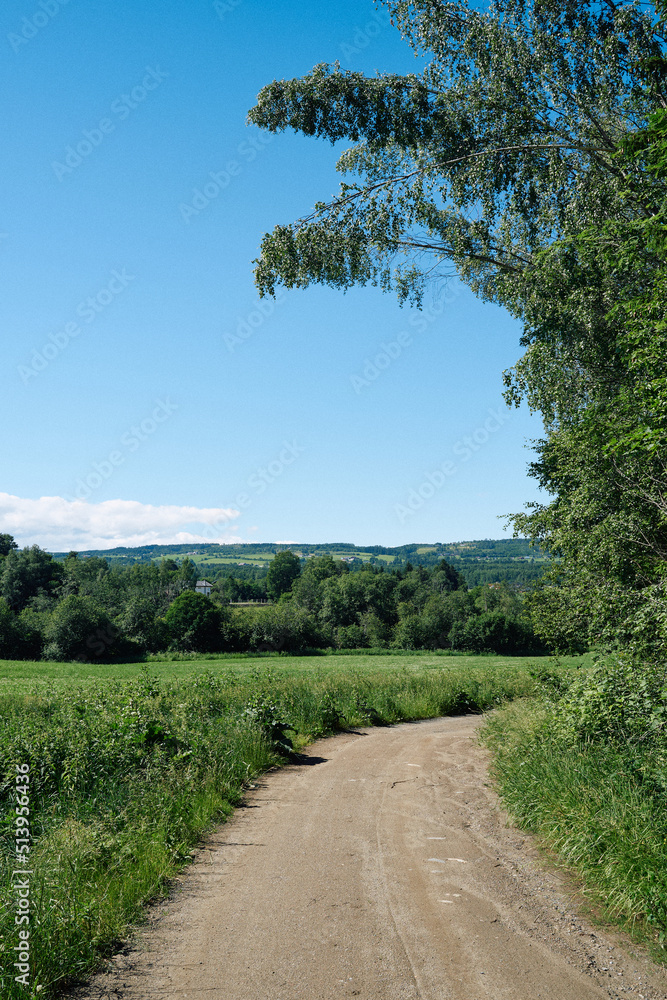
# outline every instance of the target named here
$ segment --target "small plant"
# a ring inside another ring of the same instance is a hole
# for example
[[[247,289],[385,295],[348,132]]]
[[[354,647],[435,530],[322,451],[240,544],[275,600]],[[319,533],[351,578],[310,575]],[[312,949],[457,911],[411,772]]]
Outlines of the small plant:
[[[569,679],[563,675],[562,670],[557,672],[560,666],[559,660],[554,657],[553,664],[553,668],[540,664],[529,667],[529,674],[535,680],[537,688],[544,697],[549,701],[556,701],[563,697],[569,688],[571,683]]]
[[[346,718],[342,711],[337,705],[334,693],[330,691],[325,691],[322,701],[320,714],[323,732],[332,732],[343,728],[343,724],[347,722]]]
[[[366,724],[377,726],[385,726],[389,724],[383,718],[374,706],[370,704],[365,694],[358,691],[355,695],[355,705],[358,712],[361,716]]]
[[[288,756],[293,753],[293,745],[291,740],[286,734],[287,730],[294,731],[293,727],[284,717],[281,708],[261,698],[257,697],[248,704],[243,714],[248,719],[258,725],[274,750],[282,755]]]
[[[463,689],[455,692],[452,696],[447,707],[450,714],[462,714],[479,711],[479,704],[477,695]]]

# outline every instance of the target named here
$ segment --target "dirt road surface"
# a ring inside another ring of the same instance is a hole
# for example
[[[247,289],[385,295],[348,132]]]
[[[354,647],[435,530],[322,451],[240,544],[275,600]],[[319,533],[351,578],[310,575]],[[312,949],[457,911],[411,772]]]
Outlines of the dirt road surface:
[[[479,718],[459,717],[344,734],[313,745],[308,762],[267,774],[247,796],[243,807],[208,839],[172,899],[163,905],[133,945],[77,996],[89,998],[190,998],[200,1000],[330,1000],[354,996],[368,1000],[595,1000],[634,997],[655,1000],[667,998],[667,974],[639,957],[632,957],[619,940],[595,930],[579,915],[559,877],[549,870],[524,835],[509,827],[488,782],[486,754],[475,741]]]

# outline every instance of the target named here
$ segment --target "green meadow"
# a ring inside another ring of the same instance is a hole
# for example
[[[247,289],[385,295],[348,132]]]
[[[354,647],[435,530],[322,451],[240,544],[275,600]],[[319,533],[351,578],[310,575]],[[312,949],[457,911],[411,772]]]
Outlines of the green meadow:
[[[156,658],[149,663],[104,664],[0,661],[0,767],[2,775],[2,827],[0,867],[0,927],[6,956],[18,944],[16,868],[16,810],[28,800],[30,833],[30,991],[15,981],[10,963],[4,963],[0,992],[5,997],[45,996],[93,971],[122,941],[132,924],[141,919],[145,904],[163,892],[207,829],[230,815],[249,782],[266,769],[287,762],[308,742],[341,729],[363,725],[382,725],[466,711],[480,712],[533,692],[536,658],[428,654],[374,655],[364,652],[360,655],[298,656],[271,655]],[[564,673],[576,672],[577,658],[558,667]]]

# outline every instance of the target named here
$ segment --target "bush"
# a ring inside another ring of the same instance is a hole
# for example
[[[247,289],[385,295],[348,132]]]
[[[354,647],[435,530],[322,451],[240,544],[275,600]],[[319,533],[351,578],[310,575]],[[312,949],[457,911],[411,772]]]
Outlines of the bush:
[[[307,610],[289,603],[278,603],[246,612],[238,621],[248,644],[245,648],[261,652],[270,651],[298,652],[322,645],[323,635],[317,623]]]
[[[16,659],[35,660],[41,657],[46,627],[51,616],[28,607],[17,616],[18,639],[16,649]]]
[[[170,641],[170,635],[169,628],[164,619],[158,616],[159,604],[155,598],[136,596],[129,600],[123,612],[116,620],[119,627],[124,634],[134,641],[144,650],[148,652],[158,652],[166,649]]]
[[[667,668],[616,657],[602,662],[590,672],[574,681],[558,705],[557,717],[553,720],[554,733],[568,742],[641,742],[645,750],[658,741],[667,745],[665,728],[667,721]]]
[[[585,596],[565,586],[556,586],[547,578],[529,595],[527,603],[535,633],[545,642],[548,647],[561,653],[578,654],[585,652],[590,646],[589,638],[591,627],[590,616],[587,612]]]
[[[187,589],[179,595],[172,603],[165,614],[164,619],[173,647],[181,651],[196,652],[219,652],[225,647],[224,628],[226,616],[222,609],[206,596]]]
[[[362,627],[357,624],[353,624],[346,626],[340,626],[334,630],[334,639],[335,647],[341,649],[353,649],[364,648],[368,646],[367,638]]]
[[[451,648],[480,653],[485,652],[494,652],[500,654],[523,654],[536,651],[539,645],[530,626],[499,611],[489,611],[455,623],[449,634]]]
[[[510,814],[519,825],[535,834],[567,865],[582,876],[587,889],[612,917],[627,920],[627,926],[664,945],[667,933],[667,670],[618,656],[576,677],[572,682],[545,669],[533,671],[543,696],[497,714],[487,722],[487,736],[495,752],[493,771]]]
[[[138,651],[131,647],[116,625],[111,620],[107,612],[90,597],[71,595],[57,605],[50,617],[45,630],[45,641],[44,656],[48,659],[64,661],[77,659],[91,661],[110,658]]]
[[[0,598],[0,657],[8,659],[17,658],[17,650],[19,638],[17,618],[12,612],[4,598]]]
[[[281,755],[288,756],[293,753],[293,745],[291,740],[286,734],[287,730],[294,732],[294,728],[284,714],[282,708],[261,697],[254,697],[241,716],[258,727],[272,749]]]
[[[421,616],[416,614],[412,614],[401,618],[394,630],[394,638],[392,644],[394,647],[408,650],[420,649],[424,648],[424,630]]]

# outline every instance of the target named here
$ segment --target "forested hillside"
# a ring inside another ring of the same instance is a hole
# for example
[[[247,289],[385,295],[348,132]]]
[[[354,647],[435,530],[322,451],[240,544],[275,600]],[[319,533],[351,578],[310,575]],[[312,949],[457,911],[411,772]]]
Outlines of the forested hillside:
[[[294,544],[289,547],[303,559],[326,555],[347,560],[352,571],[367,564],[395,568],[405,567],[407,563],[430,567],[445,559],[464,575],[469,586],[503,582],[524,587],[539,579],[550,560],[540,547],[522,538],[466,541],[460,543],[410,544],[396,547],[374,546],[359,547],[348,543]],[[78,554],[83,558],[103,558],[112,566],[128,566],[138,562],[148,563],[163,558],[178,560],[189,558],[208,579],[230,578],[263,581],[271,561],[278,552],[285,550],[286,546],[272,543],[244,543],[238,544],[168,545],[83,551]],[[64,560],[68,553],[54,553],[54,558]]]

